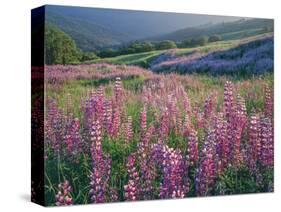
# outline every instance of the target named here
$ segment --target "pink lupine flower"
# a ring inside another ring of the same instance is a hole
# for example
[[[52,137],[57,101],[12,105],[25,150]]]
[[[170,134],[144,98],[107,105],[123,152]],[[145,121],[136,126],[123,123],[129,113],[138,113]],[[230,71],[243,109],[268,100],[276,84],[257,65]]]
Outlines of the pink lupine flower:
[[[238,167],[243,163],[243,158],[241,150],[241,140],[244,129],[247,121],[246,110],[244,100],[241,96],[238,96],[238,100],[236,103],[234,100],[233,89],[233,85],[232,83],[227,81],[225,84],[224,95],[224,116],[226,119],[227,123],[227,129],[226,127],[228,141],[232,141],[230,144],[230,148],[231,150],[230,155],[232,163],[233,166],[237,168]]]
[[[199,159],[198,140],[197,133],[196,131],[192,129],[189,134],[188,139],[187,150],[188,164],[191,166],[196,166],[196,163],[197,165]]]
[[[162,141],[164,141],[169,134],[170,131],[169,126],[169,115],[167,110],[165,107],[165,109],[162,113],[160,119],[160,124],[159,133]]]
[[[175,150],[165,145],[159,144],[154,144],[152,147],[152,157],[158,166],[160,166],[163,175],[162,180],[160,184],[160,198],[164,199],[167,198],[181,198],[185,197],[185,195],[189,190],[189,183],[187,175],[187,166],[179,150]]]
[[[184,110],[186,114],[190,114],[191,112],[191,108],[190,101],[187,95],[185,94],[183,98],[184,98],[183,101]]]
[[[45,134],[46,142],[58,155],[61,152],[62,148],[62,142],[60,142],[64,140],[65,118],[61,110],[58,109],[57,105],[54,100],[50,99],[47,99],[47,105],[46,130]]]
[[[113,121],[112,112],[112,105],[111,101],[105,101],[104,104],[104,108],[103,112],[104,110],[103,118],[104,122],[103,122],[104,124],[103,125],[106,132],[111,135],[112,133],[112,119]]]
[[[273,167],[274,161],[274,148],[273,135],[274,137],[272,123],[270,119],[271,118],[263,117],[262,116],[260,126],[261,130],[260,134],[261,138],[261,144],[260,161],[263,166],[268,167]]]
[[[102,147],[101,140],[102,140],[101,133],[101,126],[98,120],[94,121],[90,130],[90,139],[92,143],[91,145],[92,167],[92,171],[90,177],[90,186],[91,188],[89,193],[91,201],[95,203],[102,203],[106,201],[106,192],[108,187],[108,183],[110,174],[111,165],[111,161],[108,156],[104,156],[102,151]]]
[[[142,138],[145,134],[147,126],[147,110],[145,105],[140,115],[140,130],[141,136]]]
[[[265,116],[272,118],[273,112],[273,93],[271,89],[270,90],[269,86],[266,86],[265,91],[265,96],[264,111]]]
[[[238,167],[243,163],[243,156],[241,150],[241,140],[245,122],[240,119],[236,119],[235,123],[237,124],[235,125],[231,122],[233,126],[232,128],[233,132],[232,135],[233,143],[231,144],[232,154],[231,152],[232,160],[232,165],[237,168]],[[230,132],[228,127],[228,133]]]
[[[242,117],[240,118],[247,119],[247,111],[246,106],[245,99],[238,94],[237,97],[237,106],[236,110],[239,115],[240,116]]]
[[[127,122],[126,124],[125,122],[125,142],[128,143],[132,140],[133,136],[133,131],[132,122],[132,118],[133,117],[129,116]]]
[[[84,111],[84,118],[85,126],[88,130],[91,127],[92,121],[97,120],[103,120],[104,112],[105,114],[104,107],[104,100],[105,102],[104,92],[102,87],[99,87],[97,91],[96,92],[92,91],[89,95],[85,101],[83,109]]]
[[[219,113],[216,118],[215,125],[215,132],[217,144],[217,153],[221,161],[219,166],[220,166],[221,169],[227,168],[229,165],[231,159],[230,156],[230,141],[227,137],[227,121],[223,118],[223,114],[221,113]]]
[[[74,155],[80,152],[82,148],[82,139],[80,133],[80,122],[78,118],[73,118],[75,119],[70,120],[69,126],[66,129],[65,141],[67,149],[67,150],[70,154]]]
[[[124,187],[125,196],[124,194],[126,200],[130,201],[134,201],[139,199],[140,197],[140,193],[139,195],[140,190],[139,183],[140,178],[135,166],[136,160],[136,156],[135,154],[131,154],[128,158],[126,166],[129,177],[128,185],[127,183]]]
[[[232,82],[228,81],[227,80],[224,86],[224,113],[227,119],[230,117],[234,110],[234,99],[233,90],[233,86]]]
[[[71,198],[70,192],[72,192],[72,189],[69,183],[69,181],[65,180],[64,183],[60,183],[58,186],[59,191],[58,192],[56,195],[56,203],[54,203],[58,206],[62,206],[71,205],[73,204],[72,196]]]
[[[249,135],[249,139],[247,149],[247,159],[248,165],[250,170],[253,171],[256,169],[257,162],[261,152],[261,148],[260,131],[259,133],[260,127],[260,119],[258,116],[254,115],[252,115],[250,119],[249,127],[248,131]]]
[[[111,188],[110,189],[109,195],[110,197],[110,202],[117,202],[118,200],[118,194],[117,189]]]
[[[114,138],[118,136],[119,135],[120,123],[120,112],[118,108],[119,107],[114,107],[113,112],[112,119],[112,123],[111,136]]]
[[[213,98],[215,98],[211,95],[207,97],[204,104],[204,111],[203,118],[206,119],[210,118],[212,116],[213,112]]]
[[[122,85],[121,78],[119,77],[117,77],[115,81],[114,88],[115,101],[118,106],[120,106],[121,102],[122,92]]]
[[[175,132],[175,134],[180,135],[184,134],[183,133],[183,124],[182,115],[180,111],[177,111],[176,116]]]
[[[215,139],[216,139],[214,130],[210,130],[206,138],[203,146],[201,152],[200,156],[199,167],[196,174],[195,180],[196,190],[198,195],[201,196],[205,196],[209,195],[214,188],[215,184],[216,176],[216,153],[216,146]]]
[[[167,106],[169,117],[169,128],[171,129],[175,127],[176,125],[177,113],[176,100],[174,96],[172,95],[168,95]]]
[[[187,114],[186,114],[184,119],[183,128],[183,136],[187,137],[191,131],[192,131],[191,126],[190,116]]]
[[[152,182],[155,177],[155,172],[154,163],[151,159],[151,147],[150,142],[152,137],[155,130],[154,126],[152,124],[147,130],[144,137],[143,137],[138,145],[137,153],[138,155],[139,163],[141,175],[140,174],[141,186],[141,194],[142,198],[148,200],[148,199],[152,199]]]

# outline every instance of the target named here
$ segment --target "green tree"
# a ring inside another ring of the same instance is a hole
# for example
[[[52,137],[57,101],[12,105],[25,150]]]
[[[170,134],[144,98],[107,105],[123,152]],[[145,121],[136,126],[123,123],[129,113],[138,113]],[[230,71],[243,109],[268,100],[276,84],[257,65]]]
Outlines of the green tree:
[[[65,64],[74,63],[79,61],[81,57],[81,51],[77,48],[75,43],[73,39],[68,35],[56,27],[48,25],[47,25],[45,29],[45,60],[46,64]]]
[[[182,41],[181,44],[182,47],[191,47],[192,45],[192,40],[190,39],[186,39]]]
[[[208,42],[208,37],[206,36],[202,36],[198,38],[198,45],[203,46],[207,44]]]
[[[118,55],[119,53],[118,51],[111,48],[109,48],[107,49],[101,50],[98,55],[98,56],[103,58],[108,57],[114,57]]]
[[[83,52],[82,55],[81,61],[93,60],[99,58],[94,52]]]
[[[212,42],[221,41],[222,39],[223,38],[219,35],[218,35],[214,34],[216,35],[211,35],[208,40],[208,42]]]
[[[156,49],[161,50],[175,48],[177,48],[177,46],[175,42],[170,40],[165,40],[160,42],[156,45]]]

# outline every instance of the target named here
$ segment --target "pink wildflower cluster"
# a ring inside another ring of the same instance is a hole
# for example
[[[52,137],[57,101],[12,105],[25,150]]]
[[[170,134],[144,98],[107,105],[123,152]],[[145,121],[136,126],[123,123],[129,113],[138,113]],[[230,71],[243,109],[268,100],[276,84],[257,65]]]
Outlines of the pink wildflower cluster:
[[[58,187],[59,190],[57,194],[56,195],[56,204],[57,206],[61,206],[72,205],[73,203],[72,196],[71,198],[70,192],[72,192],[72,188],[69,183],[69,181],[65,180],[64,182],[59,184]]]

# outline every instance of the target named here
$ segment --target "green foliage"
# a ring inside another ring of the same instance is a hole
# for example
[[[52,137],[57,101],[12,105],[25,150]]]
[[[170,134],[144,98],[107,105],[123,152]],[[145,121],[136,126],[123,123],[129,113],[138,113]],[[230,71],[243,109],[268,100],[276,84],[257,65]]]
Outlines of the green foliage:
[[[120,53],[118,51],[111,48],[107,48],[109,49],[105,49],[103,50],[98,52],[98,56],[103,58],[108,57],[114,57],[119,55]]]
[[[149,41],[141,42],[137,41],[132,43],[127,47],[124,47],[122,50],[123,53],[135,53],[146,52],[154,50],[154,45],[153,47],[152,43],[148,42]]]
[[[162,50],[166,49],[177,48],[177,46],[175,42],[170,40],[166,40],[162,41],[158,43],[157,42],[156,49],[158,50]]]
[[[65,64],[74,63],[79,61],[81,57],[81,52],[78,50],[74,41],[71,37],[59,29],[53,26],[47,25],[45,29],[45,58],[46,64]]]
[[[100,58],[93,52],[83,52],[82,55],[81,61],[85,61],[97,59]]]
[[[223,38],[219,35],[215,34],[215,35],[210,36],[208,40],[208,42],[215,42],[223,40],[221,39]]]
[[[201,36],[197,38],[195,38],[189,39],[191,38],[186,39],[181,42],[180,47],[185,48],[193,47],[202,46],[206,45],[209,41],[209,38],[206,36]]]
[[[155,48],[155,47],[152,43],[147,41],[142,42],[138,41],[136,41],[129,44],[130,45],[123,46],[117,49],[110,49],[112,48],[101,50],[98,52],[98,56],[102,57],[102,58],[119,56],[122,55],[140,53],[153,51]]]
[[[197,39],[196,40],[196,41],[199,46],[203,46],[207,44],[208,42],[208,37],[206,36],[201,36]]]

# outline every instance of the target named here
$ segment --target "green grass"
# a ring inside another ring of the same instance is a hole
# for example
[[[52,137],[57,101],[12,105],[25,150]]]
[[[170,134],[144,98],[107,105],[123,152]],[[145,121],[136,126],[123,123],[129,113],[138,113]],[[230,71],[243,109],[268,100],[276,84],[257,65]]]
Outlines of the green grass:
[[[138,65],[144,67],[148,67],[149,62],[155,57],[159,55],[165,51],[162,50],[159,50],[155,51],[140,53],[131,54],[118,56],[109,58],[105,58],[88,61],[86,62],[87,64],[94,63],[106,63],[117,64],[134,65]]]
[[[257,35],[261,34],[261,33],[263,29],[261,28],[256,28],[258,29],[254,29],[239,31],[228,33],[221,34],[221,35],[223,39],[223,40],[227,40],[240,39],[248,37]]]

